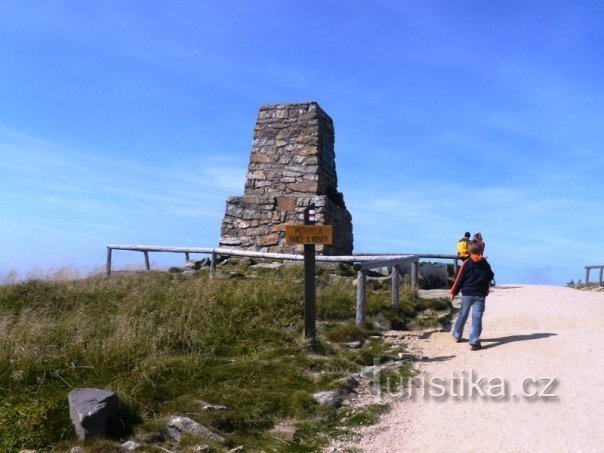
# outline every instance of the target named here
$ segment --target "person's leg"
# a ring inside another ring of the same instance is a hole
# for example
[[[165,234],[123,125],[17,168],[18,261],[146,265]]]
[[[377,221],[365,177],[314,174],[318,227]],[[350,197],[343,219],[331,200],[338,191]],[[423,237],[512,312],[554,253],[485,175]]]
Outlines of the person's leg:
[[[472,300],[470,296],[462,296],[461,301],[461,307],[453,331],[453,335],[456,340],[460,340],[462,337],[465,324],[469,315],[472,304]]]
[[[480,336],[482,332],[482,319],[485,309],[485,296],[477,296],[473,297],[472,312],[472,323],[469,340],[470,345],[475,345],[480,344]]]

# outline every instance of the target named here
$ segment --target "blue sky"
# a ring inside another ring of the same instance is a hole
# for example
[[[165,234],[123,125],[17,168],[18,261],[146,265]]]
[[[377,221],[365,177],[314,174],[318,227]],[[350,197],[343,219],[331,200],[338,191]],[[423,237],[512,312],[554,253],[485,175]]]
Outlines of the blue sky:
[[[355,252],[454,253],[456,240],[466,231],[482,231],[498,283],[540,283],[561,285],[583,277],[585,264],[604,264],[604,180],[601,176],[604,160],[604,6],[601,2],[525,1],[253,1],[0,1],[0,276],[14,270],[24,276],[68,266],[91,271],[104,265],[106,244],[115,243],[216,247],[227,196],[242,195],[256,117],[260,105],[315,100],[334,119],[339,188],[354,219]],[[120,266],[143,263],[140,254],[115,254]],[[167,258],[151,254],[155,264],[172,264]]]

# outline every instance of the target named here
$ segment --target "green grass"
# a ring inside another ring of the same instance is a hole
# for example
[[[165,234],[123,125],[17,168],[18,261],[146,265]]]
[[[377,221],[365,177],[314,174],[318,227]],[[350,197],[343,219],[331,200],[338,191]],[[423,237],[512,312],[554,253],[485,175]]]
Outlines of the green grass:
[[[375,417],[375,407],[352,417],[345,409],[327,409],[316,406],[311,393],[333,387],[338,380],[385,354],[380,341],[368,341],[361,350],[351,350],[336,344],[349,339],[366,339],[372,332],[350,324],[354,320],[356,292],[350,283],[340,282],[318,288],[317,309],[319,325],[332,326],[320,332],[320,342],[311,350],[303,340],[303,279],[300,267],[258,272],[255,279],[229,279],[233,269],[227,268],[213,280],[203,272],[193,277],[158,272],[125,274],[68,281],[32,280],[0,286],[0,451],[18,451],[25,448],[66,450],[77,443],[68,414],[67,393],[77,387],[98,387],[112,390],[142,421],[129,437],[141,439],[161,435],[165,417],[173,414],[191,417],[226,437],[229,445],[269,451],[313,451],[346,428],[347,421]],[[377,289],[368,296],[368,316],[404,323],[406,317],[431,304],[410,292],[401,297],[401,311],[391,309],[388,293]],[[285,441],[270,434],[270,429],[281,419],[294,419],[298,427],[294,438]],[[202,401],[227,406],[225,411],[202,412]],[[90,450],[106,448],[93,443]]]

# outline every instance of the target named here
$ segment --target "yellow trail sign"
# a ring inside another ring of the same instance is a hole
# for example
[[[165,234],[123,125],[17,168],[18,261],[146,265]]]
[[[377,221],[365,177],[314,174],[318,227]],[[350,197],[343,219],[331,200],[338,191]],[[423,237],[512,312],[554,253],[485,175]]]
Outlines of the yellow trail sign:
[[[290,244],[308,244],[331,245],[333,241],[332,234],[332,225],[286,225],[286,241]]]

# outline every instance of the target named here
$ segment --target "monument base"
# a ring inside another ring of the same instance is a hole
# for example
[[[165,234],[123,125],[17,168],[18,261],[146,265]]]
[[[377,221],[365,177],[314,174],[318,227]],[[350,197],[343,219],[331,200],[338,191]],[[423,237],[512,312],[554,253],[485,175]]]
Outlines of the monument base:
[[[333,242],[332,246],[324,245],[316,245],[316,251],[325,255],[351,255],[353,248],[352,219],[351,215],[345,207],[335,202],[325,195],[315,195],[309,196],[295,195],[272,196],[268,195],[246,195],[235,197],[228,197],[225,215],[223,219],[221,231],[220,247],[232,247],[241,249],[280,253],[303,253],[303,245],[297,245],[287,244],[285,238],[285,224],[303,224],[304,211],[311,203],[315,203],[316,213],[316,223],[320,225],[333,225]]]

